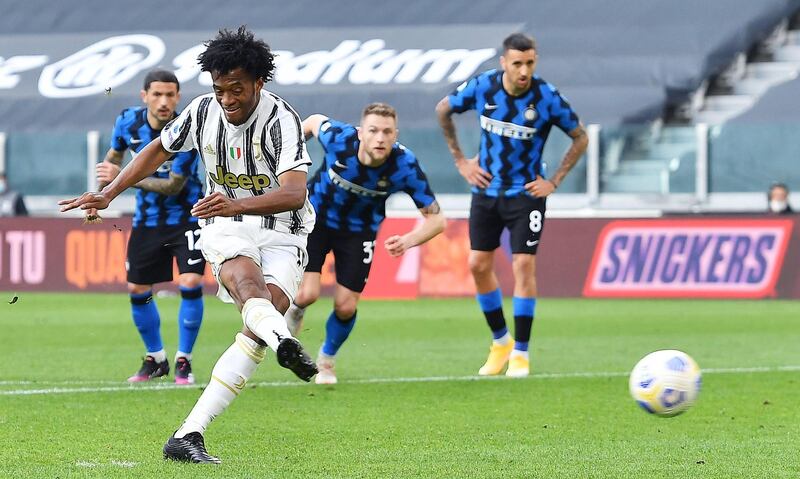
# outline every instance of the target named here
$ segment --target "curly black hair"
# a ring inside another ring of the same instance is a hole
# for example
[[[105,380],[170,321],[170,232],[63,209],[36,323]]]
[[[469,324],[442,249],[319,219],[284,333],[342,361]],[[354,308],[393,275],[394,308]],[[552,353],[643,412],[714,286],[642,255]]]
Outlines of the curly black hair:
[[[262,78],[266,84],[273,78],[275,68],[274,55],[271,51],[269,45],[260,39],[256,39],[251,31],[247,30],[246,26],[242,25],[234,32],[227,29],[221,29],[215,38],[204,43],[206,50],[198,56],[198,62],[202,71],[227,73],[237,68],[241,68],[255,79]]]

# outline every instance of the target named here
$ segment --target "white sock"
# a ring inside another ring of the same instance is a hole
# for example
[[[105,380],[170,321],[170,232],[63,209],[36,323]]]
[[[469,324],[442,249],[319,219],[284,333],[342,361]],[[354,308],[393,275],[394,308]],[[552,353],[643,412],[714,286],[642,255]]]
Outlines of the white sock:
[[[165,361],[167,357],[164,349],[154,352],[149,352],[149,351],[145,354],[152,356],[158,364],[164,361]]]
[[[527,351],[522,351],[515,349],[513,349],[511,353],[511,357],[522,357],[527,360],[529,359],[529,352]]]
[[[276,351],[281,339],[288,337],[293,337],[289,331],[284,317],[276,310],[274,306],[269,300],[262,298],[252,298],[246,301],[242,309],[242,315],[245,326],[264,342],[272,349]]]
[[[296,328],[299,329],[300,325],[301,326],[305,311],[306,307],[301,307],[292,302],[284,316],[285,320],[286,318],[287,325],[290,331],[293,336],[297,336],[300,330],[292,330]]]
[[[493,342],[494,344],[506,346],[511,340],[511,335],[507,331],[505,335],[498,339],[494,339]]]
[[[177,351],[175,355],[175,362],[177,363],[178,358],[183,357],[190,361],[192,360],[192,354],[190,353],[186,353],[181,351]]]
[[[293,318],[297,319],[303,317],[306,309],[305,307],[301,307],[294,303],[292,303],[287,310],[285,317]]]
[[[180,438],[191,432],[198,432],[203,434],[212,420],[223,412],[237,395],[242,391],[247,381],[252,375],[265,356],[266,348],[239,332],[233,344],[226,350],[218,360],[212,372],[211,379],[192,410],[180,428],[175,434],[175,438]]]

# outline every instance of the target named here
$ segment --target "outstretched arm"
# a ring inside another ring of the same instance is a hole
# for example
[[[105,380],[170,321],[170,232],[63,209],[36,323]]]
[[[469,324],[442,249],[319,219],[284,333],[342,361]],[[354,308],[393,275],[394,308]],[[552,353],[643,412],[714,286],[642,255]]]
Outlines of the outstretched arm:
[[[537,179],[525,185],[526,190],[534,196],[541,197],[545,197],[551,194],[558,187],[569,172],[579,160],[586,150],[588,145],[588,137],[583,126],[580,124],[568,134],[572,139],[572,143],[565,155],[556,173],[549,179],[545,179],[539,176]]]
[[[470,185],[482,188],[488,187],[492,177],[490,173],[479,166],[477,157],[470,159],[466,159],[461,149],[457,136],[455,125],[452,118],[453,112],[448,97],[444,97],[436,106],[436,111],[438,120],[449,149],[459,172],[466,180]]]
[[[409,232],[401,236],[397,235],[391,236],[386,240],[384,245],[391,256],[397,257],[403,255],[408,249],[426,242],[442,232],[446,225],[446,220],[437,202],[435,200],[432,204],[419,209],[425,220]]]
[[[107,208],[110,202],[125,190],[150,175],[163,163],[173,155],[164,149],[160,139],[156,138],[147,145],[134,160],[127,165],[113,181],[99,192],[87,192],[76,198],[59,201],[62,213],[77,208],[85,210],[93,208],[99,210]]]

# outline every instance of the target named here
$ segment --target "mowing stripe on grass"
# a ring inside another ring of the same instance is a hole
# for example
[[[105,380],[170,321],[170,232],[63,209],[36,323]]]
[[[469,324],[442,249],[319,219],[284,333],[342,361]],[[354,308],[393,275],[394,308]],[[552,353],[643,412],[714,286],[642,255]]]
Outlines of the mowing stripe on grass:
[[[0,391],[0,396],[12,396],[62,394],[97,393],[101,392],[140,391],[166,390],[170,391],[192,389],[192,386],[180,386],[173,383],[162,382],[158,384],[81,387],[59,387]],[[405,383],[444,382],[458,381],[517,380],[500,376],[479,376],[469,375],[465,376],[398,377],[394,378],[375,378],[346,380],[339,384],[382,384]],[[724,368],[711,368],[703,370],[703,374],[729,374],[762,373],[794,371],[800,371],[800,365],[789,366]],[[551,379],[620,377],[627,377],[630,372],[573,372],[571,373],[538,373],[522,380]],[[256,382],[248,384],[249,388],[260,387],[298,387],[306,384],[298,381],[273,381],[269,382]],[[42,381],[35,384],[58,384],[64,386],[78,385],[86,383],[81,381],[71,381],[50,382]],[[3,385],[32,384],[28,381],[3,381]],[[91,384],[108,384],[107,380]],[[194,388],[203,387],[206,384],[195,384]]]

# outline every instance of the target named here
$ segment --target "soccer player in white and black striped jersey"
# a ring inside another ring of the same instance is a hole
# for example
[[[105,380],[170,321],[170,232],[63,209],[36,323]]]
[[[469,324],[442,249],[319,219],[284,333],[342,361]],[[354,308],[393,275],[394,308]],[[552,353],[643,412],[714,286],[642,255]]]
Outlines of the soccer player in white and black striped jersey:
[[[219,415],[241,391],[265,355],[267,346],[276,351],[279,364],[309,382],[318,368],[287,328],[283,315],[296,294],[307,261],[306,239],[314,224],[315,213],[307,198],[306,179],[309,160],[299,116],[284,100],[262,88],[274,73],[274,58],[268,46],[242,26],[236,32],[221,30],[198,58],[202,70],[211,72],[214,93],[195,98],[183,112],[162,130],[161,137],[152,142],[101,192],[88,192],[77,198],[60,202],[63,212],[74,208],[104,210],[117,195],[149,174],[176,152],[197,149],[207,170],[207,196],[196,203],[191,213],[199,219],[202,227],[202,251],[220,284],[218,295],[223,301],[236,303],[245,326],[215,365],[208,385],[185,421],[164,446],[164,457],[180,461],[218,463],[219,459],[208,454],[204,445],[203,433],[213,418]]]

